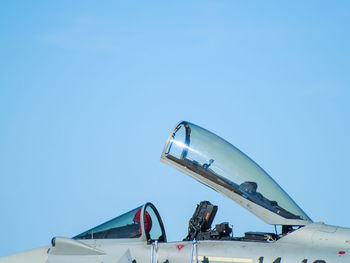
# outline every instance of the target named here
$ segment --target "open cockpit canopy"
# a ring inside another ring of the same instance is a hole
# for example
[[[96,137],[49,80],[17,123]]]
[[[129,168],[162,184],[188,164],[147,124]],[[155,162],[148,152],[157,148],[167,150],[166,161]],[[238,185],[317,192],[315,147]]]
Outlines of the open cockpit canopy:
[[[137,238],[142,240],[153,241],[166,242],[166,237],[163,224],[160,215],[152,203],[147,203],[144,205],[136,208],[124,214],[102,224],[80,234],[74,237],[73,239],[131,239]]]
[[[269,224],[282,225],[305,225],[311,222],[311,220],[288,195],[264,170],[245,154],[231,144],[214,134],[198,126],[188,122],[180,122],[171,133],[165,146],[161,158],[162,161],[171,165],[194,178],[204,184],[225,195],[245,208]]]

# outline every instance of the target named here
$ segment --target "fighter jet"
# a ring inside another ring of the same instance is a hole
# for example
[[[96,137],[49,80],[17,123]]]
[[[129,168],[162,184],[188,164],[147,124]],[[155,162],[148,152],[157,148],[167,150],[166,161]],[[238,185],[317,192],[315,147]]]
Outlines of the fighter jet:
[[[223,263],[227,262],[240,263],[333,263],[350,262],[350,229],[313,222],[307,215],[269,175],[251,159],[233,145],[216,135],[194,124],[184,121],[177,124],[169,136],[161,156],[161,161],[172,166],[203,184],[226,196],[268,224],[280,226],[274,233],[256,232],[248,232],[241,236],[233,236],[230,224],[225,222],[211,226],[218,207],[205,200],[198,204],[192,217],[189,221],[188,234],[182,240],[175,242],[168,242],[161,217],[153,204],[147,203],[109,221],[75,236],[71,238],[61,237],[54,237],[49,246],[28,251],[2,258],[0,263],[143,263]]]

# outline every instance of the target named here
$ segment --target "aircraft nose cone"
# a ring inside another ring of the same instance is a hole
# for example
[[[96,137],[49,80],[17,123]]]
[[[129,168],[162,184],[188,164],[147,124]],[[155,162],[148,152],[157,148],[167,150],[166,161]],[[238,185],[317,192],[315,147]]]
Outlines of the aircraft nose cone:
[[[48,257],[47,252],[49,248],[49,246],[45,247],[44,247],[31,250],[11,255],[6,257],[0,258],[0,263],[44,263],[46,262]]]

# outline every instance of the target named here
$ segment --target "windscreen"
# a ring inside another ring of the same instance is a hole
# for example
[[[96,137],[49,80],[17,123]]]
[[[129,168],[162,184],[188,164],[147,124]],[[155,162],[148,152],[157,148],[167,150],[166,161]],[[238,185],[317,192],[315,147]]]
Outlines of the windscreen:
[[[105,239],[128,238],[137,238],[141,236],[140,214],[142,209],[142,206],[139,207],[124,214],[109,221],[91,229],[78,235],[73,238],[75,239]]]
[[[181,122],[174,130],[163,153],[162,158],[170,160],[198,175],[206,182],[211,181],[210,185],[215,185],[221,187],[254,203],[261,207],[270,211],[286,219],[303,220],[311,221],[309,218],[297,205],[265,171],[252,160],[238,149],[226,141],[214,134],[196,125],[186,122]]]

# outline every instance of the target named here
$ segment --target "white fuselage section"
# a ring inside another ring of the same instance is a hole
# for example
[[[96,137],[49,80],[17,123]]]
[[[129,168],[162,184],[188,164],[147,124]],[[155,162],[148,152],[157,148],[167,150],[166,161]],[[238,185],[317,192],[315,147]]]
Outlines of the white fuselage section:
[[[334,263],[350,262],[350,229],[331,226],[320,223],[312,223],[273,242],[221,241],[207,240],[195,242],[190,241],[159,243],[148,244],[139,240],[105,239],[70,241],[56,244],[55,247],[46,247],[17,254],[0,259],[0,263],[103,263],[195,263],[199,262],[204,263],[213,262],[258,263]],[[73,248],[69,242],[73,242]],[[78,243],[76,247],[74,242]]]

